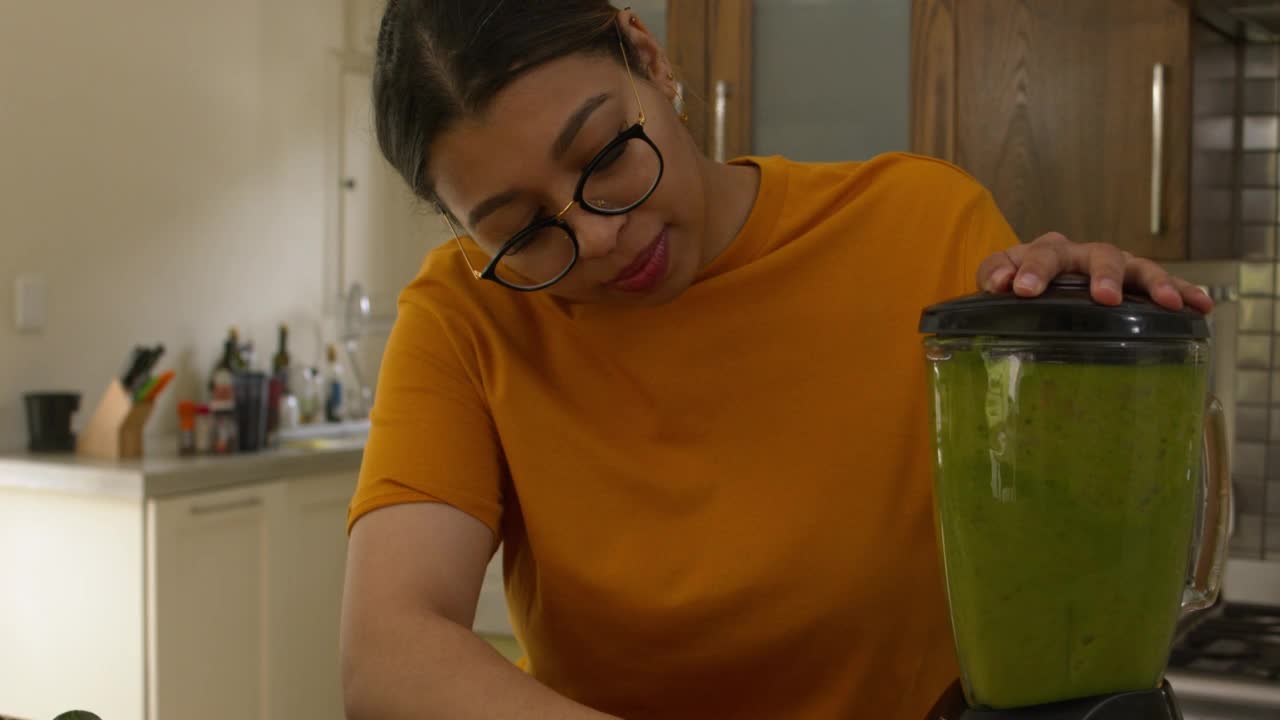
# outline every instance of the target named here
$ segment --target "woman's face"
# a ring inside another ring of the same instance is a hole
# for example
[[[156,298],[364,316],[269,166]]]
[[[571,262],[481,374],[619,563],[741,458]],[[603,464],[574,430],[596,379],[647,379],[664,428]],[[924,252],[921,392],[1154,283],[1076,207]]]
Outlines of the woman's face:
[[[577,237],[580,257],[570,273],[545,292],[576,302],[652,305],[670,301],[686,289],[709,258],[705,246],[705,202],[701,155],[673,109],[674,83],[666,78],[670,67],[653,37],[625,14],[619,20],[640,57],[630,57],[635,90],[625,67],[610,57],[578,55],[561,58],[527,72],[501,91],[483,116],[469,118],[437,139],[432,147],[429,173],[440,199],[489,257],[531,222],[559,214],[573,198],[584,169],[620,133],[637,122],[643,104],[646,134],[660,151],[665,165],[661,180],[645,202],[626,214],[610,216],[588,212],[575,204],[562,217]],[[593,173],[583,199],[604,206],[628,202],[623,197],[649,186],[647,173],[656,171],[656,156],[640,141],[632,139],[621,157]],[[550,279],[565,263],[565,253],[535,245],[503,259],[508,269],[529,278]],[[489,258],[472,258],[477,268]]]

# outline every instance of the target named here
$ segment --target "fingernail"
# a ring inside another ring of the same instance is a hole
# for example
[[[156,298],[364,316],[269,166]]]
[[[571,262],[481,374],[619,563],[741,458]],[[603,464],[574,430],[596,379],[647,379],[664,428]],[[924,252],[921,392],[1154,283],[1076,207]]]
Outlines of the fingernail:
[[[1023,273],[1015,280],[1015,285],[1020,289],[1028,291],[1035,291],[1039,289],[1040,285],[1040,279],[1034,273]]]
[[[1111,278],[1103,278],[1099,280],[1099,288],[1108,291],[1120,292],[1120,289],[1117,283]]]

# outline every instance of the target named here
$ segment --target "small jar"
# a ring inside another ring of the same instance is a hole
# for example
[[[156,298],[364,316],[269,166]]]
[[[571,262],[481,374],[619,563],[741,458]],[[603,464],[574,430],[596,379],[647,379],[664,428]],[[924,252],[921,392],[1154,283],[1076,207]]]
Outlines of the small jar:
[[[196,405],[195,412],[194,437],[196,454],[209,454],[212,449],[214,431],[210,407],[204,404]]]
[[[196,431],[197,405],[190,401],[181,401],[178,406],[179,420],[178,449],[179,454],[183,456],[193,455],[197,452],[196,445]]]

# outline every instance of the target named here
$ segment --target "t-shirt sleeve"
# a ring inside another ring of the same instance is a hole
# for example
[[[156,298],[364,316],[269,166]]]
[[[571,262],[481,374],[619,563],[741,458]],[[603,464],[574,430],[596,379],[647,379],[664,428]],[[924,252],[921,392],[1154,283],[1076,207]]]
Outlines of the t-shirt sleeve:
[[[1000,210],[990,192],[974,180],[970,180],[973,184],[973,192],[965,211],[965,221],[961,223],[961,237],[964,261],[963,265],[962,292],[971,293],[980,289],[977,285],[977,271],[982,262],[990,256],[1016,246],[1020,241]]]
[[[418,502],[443,502],[480,520],[498,536],[502,510],[503,455],[492,418],[480,388],[477,371],[464,360],[472,355],[447,330],[438,309],[422,299],[401,299],[397,318],[382,358],[369,438],[364,453],[358,484],[348,512],[348,532],[364,514],[389,505]]]
[[[943,293],[934,300],[939,302],[978,291],[976,276],[980,264],[990,256],[1016,246],[1020,240],[1002,213],[990,191],[971,175],[958,166],[936,158],[896,154],[894,158],[908,160],[897,165],[910,171],[901,175],[911,183],[903,189],[903,196],[914,198],[916,203],[907,217],[916,219],[914,235],[927,237],[940,244],[929,247],[927,251],[940,262],[941,275],[938,290]]]

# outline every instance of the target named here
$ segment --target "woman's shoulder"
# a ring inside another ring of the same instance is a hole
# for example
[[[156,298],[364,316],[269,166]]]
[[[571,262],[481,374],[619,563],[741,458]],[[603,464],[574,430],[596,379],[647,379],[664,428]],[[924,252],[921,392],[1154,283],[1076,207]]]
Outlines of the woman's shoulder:
[[[482,261],[483,252],[466,238],[460,243],[451,241],[429,251],[414,278],[401,292],[398,299],[398,321],[405,323],[416,323],[428,321],[447,329],[464,326],[472,332],[496,322],[502,322],[499,317],[522,312],[512,293],[493,283],[477,280],[472,268]]]
[[[837,189],[890,193],[929,193],[933,201],[944,201],[948,199],[967,200],[987,192],[980,183],[961,168],[941,159],[904,152],[889,152],[864,160],[840,162],[807,162],[790,160],[784,157],[764,158],[762,162],[785,166],[792,192],[808,195],[824,190]]]
[[[944,160],[895,151],[861,161],[841,162],[805,162],[791,160],[780,156],[750,159],[759,166],[767,185],[781,189],[779,232],[786,236],[789,229],[799,232],[822,226],[856,226],[862,234],[907,227],[933,235],[955,225],[975,208],[990,204],[990,193],[968,173]]]
[[[779,157],[762,159],[761,172],[787,178],[784,202],[770,244],[774,248],[793,245],[826,254],[841,253],[844,260],[826,259],[836,265],[843,261],[861,267],[905,266],[905,258],[929,258],[928,264],[940,272],[947,267],[976,267],[976,257],[1017,242],[988,190],[965,171],[943,160],[905,153],[887,153],[864,161],[824,163],[798,162]]]

